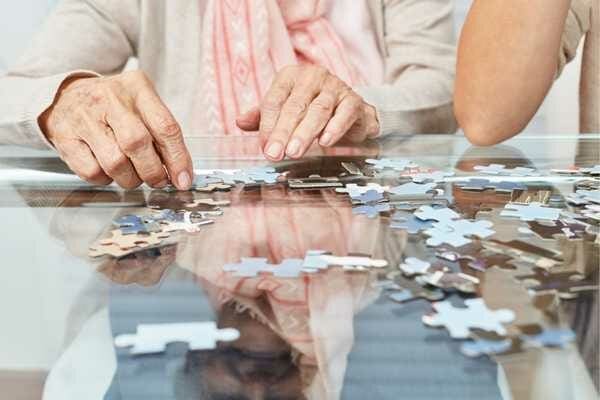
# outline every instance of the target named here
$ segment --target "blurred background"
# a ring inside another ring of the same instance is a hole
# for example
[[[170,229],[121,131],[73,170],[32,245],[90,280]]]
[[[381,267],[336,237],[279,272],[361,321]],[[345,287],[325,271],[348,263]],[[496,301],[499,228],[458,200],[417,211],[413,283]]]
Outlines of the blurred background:
[[[5,71],[18,56],[21,50],[28,42],[52,8],[60,0],[21,0],[17,2],[11,2],[9,6],[5,6],[0,16],[0,72]],[[531,133],[570,133],[575,134],[578,130],[578,93],[580,60],[569,65],[561,78],[556,84],[542,107],[525,132]],[[455,0],[455,21],[457,37],[461,28],[472,0]]]

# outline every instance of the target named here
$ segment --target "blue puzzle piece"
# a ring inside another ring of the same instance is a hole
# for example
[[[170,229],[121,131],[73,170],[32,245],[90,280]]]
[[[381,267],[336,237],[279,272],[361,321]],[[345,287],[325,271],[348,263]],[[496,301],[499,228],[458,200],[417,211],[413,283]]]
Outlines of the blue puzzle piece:
[[[526,344],[532,347],[563,347],[567,344],[575,340],[576,336],[572,330],[568,329],[548,329],[536,335],[522,335],[521,338]]]
[[[113,221],[114,225],[119,227],[119,228],[124,235],[132,234],[158,232],[162,229],[154,221],[150,220],[146,221],[141,217],[137,215],[126,215],[118,218]]]
[[[369,218],[374,218],[378,216],[380,212],[385,212],[390,211],[391,207],[389,203],[379,203],[377,204],[370,204],[358,206],[353,208],[352,210],[354,214],[365,215]]]
[[[395,213],[393,217],[391,222],[390,227],[394,229],[399,229],[406,230],[410,234],[417,234],[432,227],[434,222],[431,220],[424,221],[418,218],[411,213]]]
[[[461,352],[465,355],[469,357],[478,357],[484,355],[491,355],[504,353],[510,349],[512,345],[512,341],[509,338],[504,340],[497,341],[489,340],[480,340],[468,341],[464,342],[461,346]]]

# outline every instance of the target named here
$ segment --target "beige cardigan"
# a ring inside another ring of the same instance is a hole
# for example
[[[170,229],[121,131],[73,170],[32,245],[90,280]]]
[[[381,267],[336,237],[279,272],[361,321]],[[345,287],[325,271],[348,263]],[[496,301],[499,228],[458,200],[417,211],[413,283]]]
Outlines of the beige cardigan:
[[[585,41],[582,59],[582,65],[580,85],[580,131],[584,133],[600,133],[600,0],[572,0],[572,4],[566,21],[565,30],[563,35],[561,52],[559,56],[559,75],[567,62],[571,61],[575,56],[580,42],[585,36]]]
[[[193,114],[197,108],[200,84],[202,15],[204,2],[197,0],[62,0],[19,61],[0,81],[0,142],[41,147],[48,146],[37,122],[39,115],[51,104],[59,86],[66,78],[75,74],[92,74],[107,75],[119,73],[131,57],[139,59],[139,67],[151,77],[159,93],[181,124],[185,136],[203,135],[202,127],[194,125]],[[379,47],[384,56],[385,84],[381,86],[356,88],[366,101],[376,106],[379,114],[382,134],[453,132],[456,128],[452,107],[455,54],[452,17],[453,7],[451,0],[367,0],[377,33]]]

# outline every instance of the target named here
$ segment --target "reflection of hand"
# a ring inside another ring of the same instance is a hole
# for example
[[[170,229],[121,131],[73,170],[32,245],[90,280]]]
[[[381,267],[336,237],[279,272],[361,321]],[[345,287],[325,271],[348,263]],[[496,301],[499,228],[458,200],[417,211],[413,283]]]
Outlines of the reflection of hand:
[[[144,182],[153,187],[165,187],[170,178],[179,189],[188,189],[192,182],[192,161],[184,142],[179,126],[170,112],[161,100],[147,77],[142,72],[130,72],[107,78],[80,78],[68,81],[62,86],[53,105],[40,118],[39,123],[48,140],[54,145],[61,157],[78,176],[93,184],[108,184],[113,180],[125,188],[134,188]]]
[[[237,123],[241,129],[249,131],[260,130],[261,135],[266,142],[264,152],[267,158],[274,161],[282,160],[286,155],[292,158],[301,158],[316,138],[321,146],[332,146],[343,138],[356,142],[361,142],[368,138],[375,137],[379,131],[379,124],[374,107],[368,104],[356,93],[340,79],[322,67],[309,65],[289,66],[281,70],[276,76],[260,107],[251,110],[238,118]]]

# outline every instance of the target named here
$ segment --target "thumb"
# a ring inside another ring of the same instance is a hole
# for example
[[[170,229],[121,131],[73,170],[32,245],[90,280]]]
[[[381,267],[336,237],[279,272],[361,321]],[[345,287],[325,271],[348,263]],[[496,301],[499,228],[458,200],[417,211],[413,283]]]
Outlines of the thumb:
[[[248,111],[242,114],[236,118],[236,123],[239,128],[245,131],[249,131],[250,132],[259,130],[260,118],[260,111],[259,107],[253,107]]]

